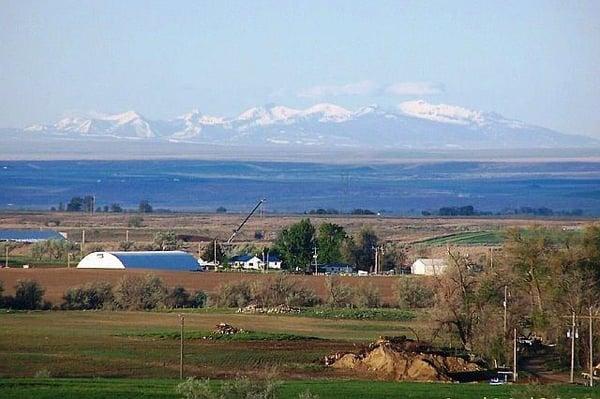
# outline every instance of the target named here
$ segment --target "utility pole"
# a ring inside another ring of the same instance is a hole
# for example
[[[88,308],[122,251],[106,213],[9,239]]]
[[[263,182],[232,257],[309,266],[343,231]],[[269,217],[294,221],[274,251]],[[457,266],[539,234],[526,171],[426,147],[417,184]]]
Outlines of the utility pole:
[[[592,306],[590,306],[589,309],[589,381],[590,387],[593,387],[593,373],[594,369],[593,362],[593,321]]]
[[[378,264],[379,250],[379,246],[375,246],[375,259],[374,268],[374,272],[377,276],[378,272]]]
[[[514,328],[513,335],[513,382],[517,382],[517,330],[518,329]]]
[[[505,285],[504,288],[503,314],[503,326],[504,336],[506,339],[507,329],[507,285]]]
[[[185,315],[179,314],[180,322],[180,379],[183,379],[184,357],[184,316]]]
[[[578,337],[578,333],[576,329],[576,316],[574,310],[572,313],[572,321],[571,328],[566,335],[571,339],[571,356],[570,379],[570,383],[574,383],[574,376],[575,354],[575,338]]]
[[[316,246],[312,249],[314,249],[313,258],[314,259],[315,275],[318,275],[318,257],[317,248]]]
[[[126,240],[124,241],[129,242],[129,230],[126,230]]]
[[[269,267],[270,255],[270,249],[268,249],[267,252],[265,267],[265,272],[267,272]]]
[[[7,241],[5,248],[5,268],[8,268],[9,266],[8,253],[9,255],[9,245]]]
[[[83,257],[85,241],[85,230],[82,230],[82,236],[80,248],[81,256],[82,259]]]
[[[71,254],[69,251],[67,254],[67,267],[70,268]]]
[[[217,240],[214,240],[213,245],[213,259],[216,269],[217,261]]]

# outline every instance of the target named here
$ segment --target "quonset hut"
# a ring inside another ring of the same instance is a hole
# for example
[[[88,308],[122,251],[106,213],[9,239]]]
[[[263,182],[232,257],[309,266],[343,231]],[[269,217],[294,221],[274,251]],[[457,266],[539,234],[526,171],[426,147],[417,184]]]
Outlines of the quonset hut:
[[[130,252],[94,252],[89,254],[82,259],[77,266],[77,268],[84,269],[149,269],[171,271],[199,271],[199,264],[195,257],[183,251],[132,251]]]
[[[0,241],[11,241],[16,242],[31,243],[50,240],[65,240],[65,236],[60,233],[53,230],[44,230],[22,229],[0,229]]]

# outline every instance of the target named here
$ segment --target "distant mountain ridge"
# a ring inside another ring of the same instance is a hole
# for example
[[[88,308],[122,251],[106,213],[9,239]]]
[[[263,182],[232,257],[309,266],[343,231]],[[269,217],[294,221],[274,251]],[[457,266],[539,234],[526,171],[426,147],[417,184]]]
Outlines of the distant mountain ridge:
[[[395,109],[385,109],[375,105],[366,106],[353,111],[334,104],[325,103],[317,104],[305,109],[298,109],[277,105],[250,108],[236,117],[209,116],[195,110],[170,120],[151,120],[134,111],[113,115],[100,115],[92,117],[67,117],[53,124],[30,126],[22,130],[22,134],[37,134],[49,139],[66,136],[80,140],[88,138],[104,138],[150,140],[228,145],[319,146],[346,148],[378,148],[421,149],[550,148],[600,146],[599,141],[589,137],[565,134],[545,128],[506,118],[496,113],[485,112],[444,104],[431,104],[421,100],[403,102]]]

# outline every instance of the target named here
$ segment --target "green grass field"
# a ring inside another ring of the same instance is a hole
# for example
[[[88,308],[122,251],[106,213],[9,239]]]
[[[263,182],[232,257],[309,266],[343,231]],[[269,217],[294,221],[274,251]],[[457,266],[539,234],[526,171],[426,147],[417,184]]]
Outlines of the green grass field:
[[[429,399],[464,399],[485,398],[508,399],[553,398],[594,399],[599,398],[599,391],[579,386],[529,386],[525,385],[503,386],[490,386],[486,384],[463,384],[403,383],[372,381],[338,380],[313,380],[309,381],[285,381],[278,390],[278,398],[285,399],[297,398],[300,393],[309,391],[323,399],[343,398],[348,399],[380,398]],[[7,399],[33,398],[40,399],[75,399],[84,398],[89,399],[178,398],[175,388],[179,380],[150,379],[0,379],[0,397]]]
[[[209,311],[186,312],[185,375],[218,381],[244,375],[256,378],[271,376],[284,382],[279,389],[279,398],[297,398],[299,393],[309,390],[321,398],[516,398],[600,398],[584,387],[564,386],[532,386],[522,385],[495,387],[484,384],[437,384],[381,382],[372,374],[357,374],[347,371],[325,367],[322,362],[323,356],[339,351],[355,351],[365,343],[384,335],[411,335],[413,329],[422,331],[427,328],[427,323],[420,317],[410,320],[349,320],[288,316],[239,314],[213,309]],[[0,318],[0,399],[25,398],[177,398],[175,388],[179,371],[179,319],[176,313],[160,312],[131,312],[38,311],[34,312],[2,312]],[[231,339],[206,340],[200,338],[220,322],[226,322],[251,332],[248,336]]]
[[[464,232],[456,233],[434,237],[412,243],[421,246],[443,246],[448,245],[471,246],[490,246],[501,245],[504,241],[506,237],[506,232],[499,230],[484,230],[486,231]],[[556,244],[560,243],[563,244],[569,241],[575,240],[581,237],[582,231],[565,231],[558,229],[547,229],[542,232],[550,242]],[[524,236],[529,236],[535,234],[539,234],[537,230],[526,229],[522,232]]]
[[[500,231],[481,231],[477,232],[465,232],[457,233],[435,237],[415,242],[415,244],[426,246],[460,245],[500,245],[504,240],[504,234]]]

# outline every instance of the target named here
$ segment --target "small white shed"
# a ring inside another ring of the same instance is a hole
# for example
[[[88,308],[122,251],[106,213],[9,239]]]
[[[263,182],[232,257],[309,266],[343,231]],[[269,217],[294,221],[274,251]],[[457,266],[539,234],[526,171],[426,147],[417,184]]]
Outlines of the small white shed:
[[[411,266],[411,273],[417,275],[426,275],[430,276],[443,274],[447,267],[447,263],[445,259],[435,258],[418,258]]]

